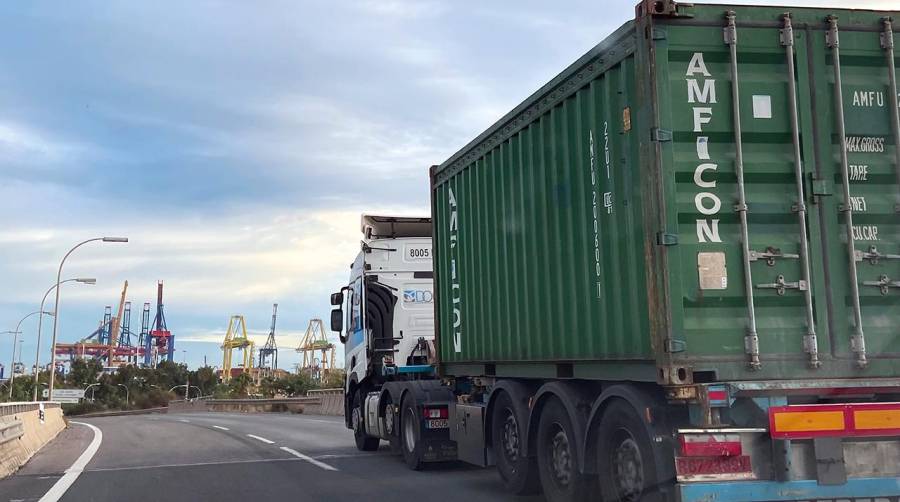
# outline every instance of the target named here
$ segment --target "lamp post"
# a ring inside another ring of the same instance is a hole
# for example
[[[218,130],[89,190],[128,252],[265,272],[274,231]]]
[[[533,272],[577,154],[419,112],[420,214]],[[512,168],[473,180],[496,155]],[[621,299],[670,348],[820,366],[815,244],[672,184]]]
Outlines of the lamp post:
[[[42,326],[42,322],[43,316],[40,316],[38,321],[37,342],[35,361],[34,388],[33,397],[34,402],[38,400],[37,395],[39,368],[39,355],[41,346]],[[96,284],[96,278],[72,278],[61,281],[59,284],[63,284],[69,282],[76,282],[91,285]],[[41,305],[39,310],[43,311],[45,302],[50,292],[57,288],[56,283],[50,287],[42,298]],[[51,361],[51,372],[55,370],[53,363],[55,359],[55,353]]]
[[[94,400],[94,392],[93,387],[98,386],[101,384],[99,383],[95,383],[91,384],[84,389],[84,393],[86,394],[86,392],[88,389],[92,389],[91,401],[93,404]]]
[[[86,240],[77,244],[68,251],[61,261],[58,270],[55,292],[54,320],[53,324],[51,350],[51,369],[49,385],[49,393],[52,400],[55,377],[55,351],[56,345],[59,314],[59,305],[61,276],[63,267],[66,260],[78,247],[88,243],[97,241],[119,243],[125,243],[129,240],[124,237],[100,237]]]
[[[13,331],[14,336],[12,360],[9,382],[9,399],[12,400],[14,378],[15,376],[15,370],[16,350],[18,343],[18,336],[22,322],[26,319],[34,315],[41,314],[48,314],[48,312],[43,312],[39,310],[30,313],[23,317],[18,323],[14,332]]]
[[[126,409],[128,408],[129,404],[129,390],[127,386],[123,384],[117,384],[117,386],[122,387],[125,389],[126,395]]]

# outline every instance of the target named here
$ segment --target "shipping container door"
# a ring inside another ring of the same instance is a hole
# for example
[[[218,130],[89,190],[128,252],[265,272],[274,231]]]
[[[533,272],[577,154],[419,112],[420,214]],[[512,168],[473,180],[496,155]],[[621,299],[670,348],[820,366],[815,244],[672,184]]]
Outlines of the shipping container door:
[[[672,166],[667,198],[676,205],[667,227],[676,229],[678,243],[669,254],[681,268],[671,268],[674,330],[671,346],[675,359],[697,370],[714,369],[718,378],[810,378],[896,375],[900,344],[900,203],[897,140],[896,68],[891,29],[876,12],[842,13],[832,20],[825,11],[804,10],[788,16],[773,9],[739,9],[730,15],[722,9],[716,22],[674,19],[659,38],[657,58],[668,77],[660,106],[661,141],[670,140],[663,151],[663,167]],[[671,125],[671,139],[666,136],[665,125]]]
[[[861,375],[897,372],[896,358],[900,355],[900,206],[897,133],[896,68],[891,79],[891,57],[896,58],[892,48],[894,38],[900,38],[891,31],[891,26],[870,13],[826,19],[821,34],[814,39],[817,80],[817,123],[821,125],[817,138],[820,144],[822,191],[833,194],[823,198],[823,231],[828,252],[826,257],[833,308],[833,340],[836,362],[856,369]]]

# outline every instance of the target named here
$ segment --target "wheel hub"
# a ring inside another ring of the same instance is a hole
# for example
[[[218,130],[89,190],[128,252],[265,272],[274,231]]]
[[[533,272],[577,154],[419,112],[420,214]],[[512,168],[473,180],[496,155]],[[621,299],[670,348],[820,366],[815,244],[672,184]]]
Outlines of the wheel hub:
[[[519,444],[519,438],[518,425],[516,421],[515,416],[512,410],[506,409],[502,432],[502,443],[504,455],[508,459],[510,463],[514,463],[518,460]]]
[[[620,501],[627,502],[637,501],[642,493],[644,484],[643,460],[637,443],[627,432],[613,452],[612,463],[615,475],[614,481]]]
[[[570,484],[572,476],[572,456],[568,437],[562,429],[558,428],[556,432],[550,437],[550,444],[551,460],[550,465],[553,476],[558,485],[565,487]]]
[[[388,403],[385,409],[384,419],[385,421],[385,427],[386,431],[389,435],[393,435],[394,419],[395,419],[394,412],[394,408],[392,404]]]
[[[354,433],[361,433],[361,418],[360,409],[357,407],[352,410],[351,420]]]
[[[403,429],[406,447],[409,452],[414,452],[416,445],[416,432],[417,422],[415,414],[411,411],[407,414],[408,416],[403,421]]]

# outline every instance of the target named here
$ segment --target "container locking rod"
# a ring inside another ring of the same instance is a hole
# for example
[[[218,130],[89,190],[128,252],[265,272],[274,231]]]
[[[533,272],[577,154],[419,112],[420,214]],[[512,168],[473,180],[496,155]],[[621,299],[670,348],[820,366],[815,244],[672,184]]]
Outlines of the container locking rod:
[[[761,368],[759,345],[753,291],[753,284],[750,263],[749,234],[747,216],[747,207],[744,178],[740,108],[740,98],[737,62],[737,37],[734,11],[726,11],[726,18],[727,23],[724,29],[724,41],[730,48],[730,58],[732,93],[734,138],[735,142],[735,167],[738,189],[738,202],[735,209],[739,216],[741,228],[742,254],[744,276],[745,294],[747,300],[748,320],[749,324],[745,338],[745,351],[749,357],[749,368],[756,371]]]
[[[855,240],[853,234],[853,212],[849,178],[848,157],[843,106],[839,42],[838,20],[836,16],[827,16],[829,27],[826,37],[827,46],[832,49],[834,78],[836,123],[840,148],[842,190],[844,199],[841,209],[845,217],[845,225],[848,260],[848,270],[850,277],[850,293],[855,323],[850,341],[851,350],[855,353],[857,366],[862,369],[868,365],[862,320],[859,291],[859,282],[856,263]]]
[[[784,22],[781,41],[785,48],[788,76],[788,89],[794,160],[794,169],[797,192],[797,210],[799,229],[800,259],[802,278],[801,282],[806,284],[807,288],[802,288],[804,298],[807,330],[803,338],[803,346],[808,358],[808,367],[817,369],[821,364],[818,357],[818,346],[810,282],[809,249],[806,227],[807,213],[806,208],[802,159],[801,155],[798,110],[795,79],[796,75],[794,59],[794,41],[792,24],[790,14],[786,13],[783,17]]]

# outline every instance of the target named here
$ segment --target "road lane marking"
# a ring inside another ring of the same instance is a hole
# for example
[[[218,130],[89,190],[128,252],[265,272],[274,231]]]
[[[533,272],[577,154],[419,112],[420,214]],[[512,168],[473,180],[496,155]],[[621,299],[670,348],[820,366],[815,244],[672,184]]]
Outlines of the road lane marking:
[[[338,471],[338,469],[328,464],[315,459],[290,448],[286,447],[280,447],[280,449],[316,466],[329,471]]]
[[[213,425],[212,427],[217,429],[225,431],[229,431],[229,429],[225,427],[216,425]]]
[[[190,421],[186,419],[179,419],[180,422],[186,423],[190,423]]]
[[[258,459],[225,461],[204,462],[188,463],[146,465],[140,466],[114,467],[87,469],[86,472],[100,472],[123,471],[173,468],[213,466],[220,465],[247,464],[275,462],[299,462],[303,460],[296,458],[270,458],[268,459]]]
[[[265,438],[251,434],[247,434],[248,437],[252,438],[267,444],[274,444],[275,442]]]
[[[94,434],[92,441],[84,451],[64,474],[38,502],[58,502],[84,470],[87,465],[97,452],[102,441],[102,431],[97,427],[91,424],[76,421],[72,421],[71,423],[85,426],[91,429]]]

